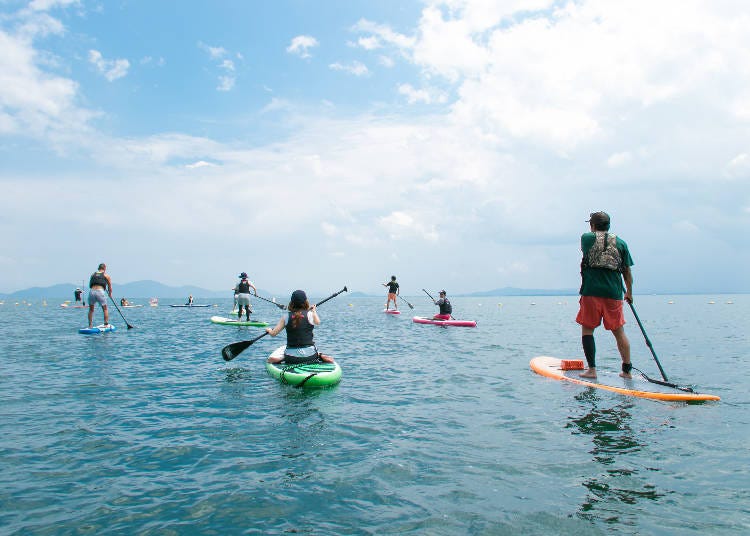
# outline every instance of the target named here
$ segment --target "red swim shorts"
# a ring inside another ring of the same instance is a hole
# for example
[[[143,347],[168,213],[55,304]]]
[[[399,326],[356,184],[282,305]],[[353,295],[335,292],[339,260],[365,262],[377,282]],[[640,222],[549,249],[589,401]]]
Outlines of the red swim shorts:
[[[575,321],[586,328],[593,329],[599,326],[602,320],[606,330],[614,331],[623,326],[625,322],[623,311],[623,301],[614,299],[591,296],[581,296],[579,302],[580,306],[578,314]]]

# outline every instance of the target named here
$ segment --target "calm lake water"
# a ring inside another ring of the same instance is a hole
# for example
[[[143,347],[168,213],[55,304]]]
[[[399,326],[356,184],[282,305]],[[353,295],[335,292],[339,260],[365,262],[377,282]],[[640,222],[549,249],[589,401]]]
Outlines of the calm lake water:
[[[402,302],[402,316],[382,314],[384,298],[353,298],[343,294],[319,307],[322,325],[315,330],[319,349],[336,357],[344,370],[341,384],[325,390],[294,389],[265,375],[264,358],[285,339],[264,337],[228,364],[219,355],[223,345],[259,335],[261,329],[217,326],[208,317],[230,311],[229,299],[205,309],[176,309],[165,305],[121,310],[134,329],[129,331],[113,306],[109,310],[118,332],[93,336],[78,335],[87,311],[61,309],[58,302],[0,305],[0,534],[428,534],[432,535],[549,534],[750,534],[750,395],[744,370],[749,354],[750,296],[636,296],[635,306],[670,381],[723,397],[721,402],[691,405],[636,399],[543,378],[530,371],[529,360],[538,354],[581,359],[576,297],[529,297],[453,298],[455,318],[478,320],[478,328],[445,328],[412,324],[411,315],[431,315],[437,310],[425,296],[407,297],[414,310]],[[659,372],[629,309],[626,313],[635,366],[657,379]],[[620,360],[611,334],[596,330],[599,370],[618,369]],[[254,318],[276,322],[280,310],[256,299]]]

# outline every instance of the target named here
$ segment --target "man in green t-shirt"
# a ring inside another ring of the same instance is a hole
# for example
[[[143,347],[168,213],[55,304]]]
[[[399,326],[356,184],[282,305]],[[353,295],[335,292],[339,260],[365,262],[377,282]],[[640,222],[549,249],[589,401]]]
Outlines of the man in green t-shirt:
[[[630,267],[633,263],[627,244],[621,238],[609,233],[610,217],[606,212],[590,213],[590,232],[581,235],[581,248],[583,255],[581,266],[582,283],[580,291],[579,310],[576,320],[582,327],[582,345],[589,369],[579,375],[585,378],[596,378],[596,372],[594,330],[603,322],[604,328],[612,332],[616,340],[618,349],[622,359],[622,377],[631,378],[630,344],[624,330],[623,298],[632,304],[632,289],[633,279]]]

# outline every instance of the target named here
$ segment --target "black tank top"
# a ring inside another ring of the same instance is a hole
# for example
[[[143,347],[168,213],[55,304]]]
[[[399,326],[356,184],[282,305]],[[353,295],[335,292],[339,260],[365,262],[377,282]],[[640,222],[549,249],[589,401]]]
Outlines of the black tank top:
[[[313,334],[314,325],[309,322],[307,316],[307,311],[295,313],[303,315],[293,320],[294,313],[290,312],[286,320],[287,344],[287,348],[297,348],[310,346],[314,345]]]
[[[443,298],[443,303],[439,304],[440,312],[440,314],[449,315],[452,313],[452,307],[450,302],[447,298]]]
[[[238,285],[238,293],[241,294],[249,294],[250,292],[250,287],[249,283],[247,279],[242,279]]]

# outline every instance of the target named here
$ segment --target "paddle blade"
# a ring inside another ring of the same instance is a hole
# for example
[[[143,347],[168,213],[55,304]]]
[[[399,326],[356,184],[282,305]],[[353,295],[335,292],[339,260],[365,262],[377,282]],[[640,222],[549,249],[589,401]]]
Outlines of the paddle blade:
[[[224,347],[221,351],[222,356],[225,361],[230,361],[233,359],[253,343],[255,341],[242,341],[233,343]]]
[[[258,340],[269,334],[265,331],[264,333],[255,338],[251,340],[240,341],[226,346],[221,351],[222,356],[225,361],[230,361]]]

